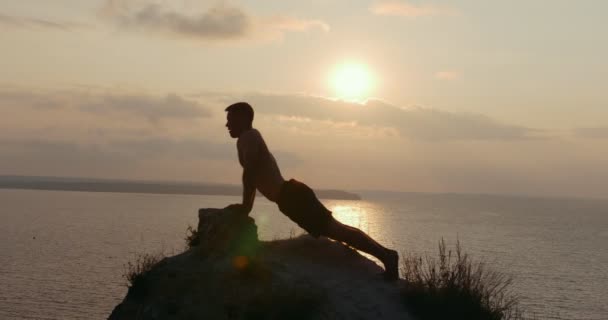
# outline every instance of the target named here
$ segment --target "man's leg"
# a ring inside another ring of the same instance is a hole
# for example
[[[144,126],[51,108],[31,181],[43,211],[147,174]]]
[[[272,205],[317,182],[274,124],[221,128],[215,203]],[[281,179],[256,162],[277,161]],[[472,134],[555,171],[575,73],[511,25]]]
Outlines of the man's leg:
[[[396,251],[384,247],[378,243],[362,231],[356,228],[343,224],[332,217],[328,223],[326,231],[323,235],[335,240],[346,243],[348,245],[353,247],[358,250],[365,252],[379,259],[385,265],[385,277],[389,280],[398,280],[398,255]]]

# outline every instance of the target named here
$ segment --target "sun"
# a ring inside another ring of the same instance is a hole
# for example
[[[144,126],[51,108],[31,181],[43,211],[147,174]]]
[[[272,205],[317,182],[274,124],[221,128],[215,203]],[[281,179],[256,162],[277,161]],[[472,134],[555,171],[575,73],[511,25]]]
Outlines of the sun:
[[[343,100],[350,101],[361,102],[367,99],[371,91],[373,83],[372,75],[366,65],[355,62],[345,62],[335,67],[330,76],[330,84],[337,98]]]

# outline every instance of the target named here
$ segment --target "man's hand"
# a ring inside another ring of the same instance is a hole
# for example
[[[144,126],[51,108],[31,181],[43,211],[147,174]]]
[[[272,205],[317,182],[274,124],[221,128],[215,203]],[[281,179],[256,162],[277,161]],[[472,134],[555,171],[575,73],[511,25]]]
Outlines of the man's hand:
[[[246,207],[245,205],[238,203],[240,204],[232,204],[224,208],[226,210],[230,210],[235,211],[241,213],[239,214],[247,215],[250,213],[252,208]]]

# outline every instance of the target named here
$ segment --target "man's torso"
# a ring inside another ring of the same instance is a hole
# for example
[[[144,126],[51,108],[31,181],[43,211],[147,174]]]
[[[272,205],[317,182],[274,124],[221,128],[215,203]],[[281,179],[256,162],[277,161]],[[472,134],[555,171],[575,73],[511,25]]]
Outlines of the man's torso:
[[[237,147],[239,159],[241,166],[254,168],[255,172],[255,186],[265,197],[274,202],[278,200],[279,193],[284,180],[278,167],[276,160],[272,154],[268,149],[263,138],[258,130],[252,128],[242,133],[237,142]]]

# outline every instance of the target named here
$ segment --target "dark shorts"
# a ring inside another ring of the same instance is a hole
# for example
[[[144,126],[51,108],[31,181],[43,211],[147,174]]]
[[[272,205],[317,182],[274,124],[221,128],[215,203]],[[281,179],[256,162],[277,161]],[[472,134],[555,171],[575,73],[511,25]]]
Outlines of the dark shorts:
[[[314,237],[319,237],[321,234],[325,234],[329,222],[333,219],[332,214],[318,199],[312,190],[306,185],[294,179],[291,179],[282,185],[277,203],[281,212],[283,213]]]

